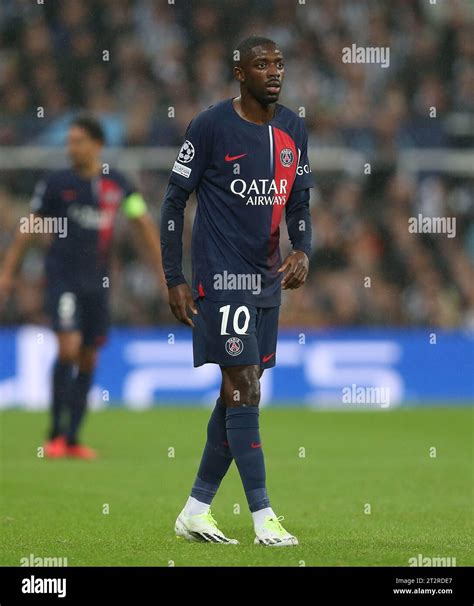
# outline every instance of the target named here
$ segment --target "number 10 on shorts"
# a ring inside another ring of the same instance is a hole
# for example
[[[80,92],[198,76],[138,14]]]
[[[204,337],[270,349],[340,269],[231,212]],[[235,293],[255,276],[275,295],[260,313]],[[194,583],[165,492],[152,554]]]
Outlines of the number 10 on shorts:
[[[245,306],[239,306],[234,313],[232,323],[233,329],[235,334],[243,335],[247,334],[247,330],[250,322],[250,314],[249,309]],[[227,331],[231,305],[225,305],[218,310],[222,314],[221,329],[221,335],[230,335]],[[242,320],[241,316],[243,316],[243,324]]]

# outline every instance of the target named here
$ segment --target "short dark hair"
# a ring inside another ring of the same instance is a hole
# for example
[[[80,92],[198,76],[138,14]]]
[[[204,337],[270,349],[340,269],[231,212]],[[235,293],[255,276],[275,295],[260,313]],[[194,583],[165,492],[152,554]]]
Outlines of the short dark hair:
[[[89,114],[80,114],[74,118],[70,125],[71,127],[74,126],[81,128],[86,131],[91,138],[104,144],[106,139],[104,130],[101,124],[98,119],[93,116]]]
[[[277,46],[275,42],[268,38],[261,36],[250,36],[240,42],[237,48],[239,54],[239,58],[237,61],[237,65],[242,65],[248,58],[251,53],[252,49],[256,47],[271,44]]]

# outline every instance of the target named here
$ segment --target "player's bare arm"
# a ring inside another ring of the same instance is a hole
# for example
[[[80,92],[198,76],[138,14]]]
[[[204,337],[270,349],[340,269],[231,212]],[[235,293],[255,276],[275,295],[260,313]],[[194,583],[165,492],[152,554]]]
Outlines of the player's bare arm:
[[[152,267],[156,276],[157,283],[162,291],[167,287],[162,269],[161,248],[158,233],[154,222],[151,216],[147,211],[145,213],[135,218],[131,219],[131,223],[137,232],[140,239],[144,245]]]
[[[13,241],[6,253],[3,263],[0,267],[0,307],[2,306],[9,295],[13,287],[15,274],[20,264],[29,245],[34,237],[34,234],[21,232],[19,226],[18,228]]]

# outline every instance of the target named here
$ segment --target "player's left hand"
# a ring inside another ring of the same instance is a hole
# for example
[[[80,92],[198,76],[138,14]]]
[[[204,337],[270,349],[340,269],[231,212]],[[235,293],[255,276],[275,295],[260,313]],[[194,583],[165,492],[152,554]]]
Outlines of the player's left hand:
[[[305,252],[299,251],[295,251],[288,255],[278,271],[279,273],[286,272],[281,284],[282,289],[296,289],[303,285],[307,278],[309,266],[309,260]]]

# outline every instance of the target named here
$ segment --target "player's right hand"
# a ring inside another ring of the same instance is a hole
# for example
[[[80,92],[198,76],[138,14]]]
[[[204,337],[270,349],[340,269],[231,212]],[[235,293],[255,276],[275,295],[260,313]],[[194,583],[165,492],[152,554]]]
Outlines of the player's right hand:
[[[195,316],[198,312],[192,296],[192,293],[187,283],[184,283],[168,289],[169,299],[169,305],[174,316],[181,322],[194,328],[194,324],[192,320],[188,315],[187,309],[188,307]]]

